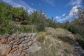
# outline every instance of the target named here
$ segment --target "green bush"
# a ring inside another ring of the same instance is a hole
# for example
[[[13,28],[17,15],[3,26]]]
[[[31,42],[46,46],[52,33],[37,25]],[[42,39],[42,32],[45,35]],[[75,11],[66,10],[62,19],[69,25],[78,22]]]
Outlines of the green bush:
[[[38,26],[36,27],[37,31],[45,31],[45,26],[42,24],[38,24],[40,25],[36,25]]]
[[[68,30],[74,34],[78,33],[77,32],[76,28],[72,26],[70,26],[69,25]]]
[[[0,34],[11,34],[17,32],[17,31],[22,32],[36,32],[45,31],[45,27],[48,27],[46,26],[51,27],[55,27],[56,25],[54,21],[49,19],[47,19],[49,18],[44,15],[46,14],[44,14],[40,11],[36,11],[31,14],[31,15],[26,12],[28,11],[26,11],[22,8],[16,8],[4,3],[0,3]],[[32,27],[31,26],[27,27],[26,26],[28,25],[32,25]],[[19,28],[18,25],[22,26]],[[33,26],[34,24],[35,26],[34,28]]]
[[[13,32],[13,26],[8,22],[10,21],[6,21],[6,22],[1,24],[0,29],[0,34],[12,34]]]
[[[78,33],[78,30],[72,25],[71,25],[67,24],[69,25],[65,25],[62,27],[73,33],[74,34]]]

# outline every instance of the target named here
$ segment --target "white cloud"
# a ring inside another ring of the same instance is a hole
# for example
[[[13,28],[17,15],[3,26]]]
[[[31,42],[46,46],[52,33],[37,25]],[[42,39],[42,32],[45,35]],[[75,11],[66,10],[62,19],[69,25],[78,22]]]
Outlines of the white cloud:
[[[63,14],[62,17],[66,16],[66,14]]]
[[[41,1],[45,2],[50,5],[54,7],[55,5],[55,0],[43,0]]]
[[[79,8],[78,10],[79,6],[81,9],[82,4],[81,6],[83,0],[71,0],[71,3],[72,7],[70,11],[68,16],[77,16],[79,13]]]
[[[66,14],[65,13],[60,16],[56,16],[55,19],[57,21],[62,23],[65,19],[62,18],[65,18]]]
[[[79,12],[77,11],[79,11],[77,6],[73,6],[68,15],[66,15],[63,17],[62,18],[61,22],[62,20],[62,22],[71,21],[75,19],[73,18],[78,18]]]
[[[71,0],[71,3],[72,7],[69,13],[65,18],[71,20],[75,20],[72,18],[78,18],[79,12],[79,8],[78,10],[79,6],[81,9],[82,4],[81,6],[83,0]]]
[[[73,6],[71,10],[70,11],[69,16],[76,16],[78,14],[79,10],[77,6]]]
[[[75,19],[73,18],[78,18],[79,13],[79,9],[78,8],[82,6],[81,4],[83,0],[71,0],[70,5],[72,5],[72,7],[69,13],[68,14],[68,15],[63,14],[62,16],[58,17],[56,18],[58,18],[57,20],[58,22],[62,22],[71,21]]]
[[[70,5],[71,3],[72,7],[68,15],[69,16],[77,16],[79,11],[78,7],[79,8],[80,6],[80,9],[82,5],[81,5],[83,0],[71,0]]]
[[[55,19],[59,22],[63,22],[75,20],[72,18],[78,18],[79,12],[79,10],[77,6],[73,6],[69,13],[67,14],[69,15],[64,14],[61,16],[56,16]]]
[[[58,19],[61,17],[57,16],[54,18]]]
[[[83,0],[71,0],[70,5],[75,6],[81,6]]]
[[[22,0],[1,0],[4,2],[8,3],[14,7],[23,7],[26,11],[27,9],[30,14],[32,12],[36,9],[31,8],[27,3]]]
[[[79,12],[79,10],[77,6],[73,6],[68,15],[65,16],[62,21],[64,22],[69,21],[71,21],[75,19],[76,18],[78,18]]]

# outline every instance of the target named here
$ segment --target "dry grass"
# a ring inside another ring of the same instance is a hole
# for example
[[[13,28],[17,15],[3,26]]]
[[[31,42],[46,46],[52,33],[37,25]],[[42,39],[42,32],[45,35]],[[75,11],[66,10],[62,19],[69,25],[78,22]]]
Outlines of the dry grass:
[[[39,32],[37,35],[37,41],[42,42],[40,43],[44,42],[45,38],[47,34],[46,32]]]

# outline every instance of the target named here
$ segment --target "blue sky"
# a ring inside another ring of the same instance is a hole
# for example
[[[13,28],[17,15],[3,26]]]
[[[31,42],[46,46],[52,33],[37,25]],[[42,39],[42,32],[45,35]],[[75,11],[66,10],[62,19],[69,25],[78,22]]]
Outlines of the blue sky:
[[[1,0],[3,1],[10,4],[15,7],[22,7],[27,10],[28,10],[29,13],[33,12],[35,10],[41,10],[46,14],[47,14],[48,17],[52,17],[59,22],[63,22],[67,20],[71,20],[70,19],[74,14],[73,15],[74,11],[76,15],[78,12],[77,6],[78,7],[83,7],[84,6],[83,2],[84,4],[84,0]]]

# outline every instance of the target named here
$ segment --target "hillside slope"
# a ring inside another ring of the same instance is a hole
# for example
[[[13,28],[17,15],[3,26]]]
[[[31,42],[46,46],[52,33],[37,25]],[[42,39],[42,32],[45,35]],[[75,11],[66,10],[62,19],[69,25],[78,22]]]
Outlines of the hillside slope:
[[[54,28],[46,28],[46,31],[45,32],[33,33],[17,33],[10,35],[6,35],[0,36],[0,56],[83,56],[84,54],[84,52],[80,45],[76,42],[77,37],[75,37],[75,35],[68,31],[64,29],[60,28],[52,29]]]
[[[18,32],[27,32],[25,33],[31,32],[35,32],[44,31],[44,28],[47,27],[56,27],[56,22],[52,19],[51,18],[49,19],[45,14],[44,15],[42,11],[35,11],[30,14],[25,10],[23,8],[13,7],[5,3],[0,3],[0,35],[9,34],[15,33]]]

